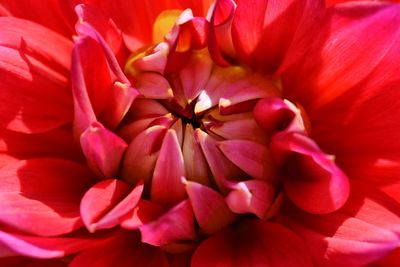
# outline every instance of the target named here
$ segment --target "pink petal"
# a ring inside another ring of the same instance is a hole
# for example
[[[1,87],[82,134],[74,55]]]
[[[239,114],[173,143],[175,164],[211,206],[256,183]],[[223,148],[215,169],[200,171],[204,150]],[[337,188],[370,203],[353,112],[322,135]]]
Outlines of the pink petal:
[[[126,267],[132,266],[155,267],[169,267],[165,253],[158,249],[145,244],[142,244],[136,235],[130,234],[125,232],[119,234],[112,240],[95,247],[85,250],[76,256],[69,265],[71,267],[84,267],[88,266],[99,267],[107,267],[111,266]]]
[[[163,246],[171,244],[171,243],[178,242],[194,240],[196,237],[194,226],[194,220],[193,211],[189,201],[185,200],[180,203],[167,212],[155,221],[144,225],[139,228],[142,236],[142,242],[150,244],[154,246]]]
[[[167,80],[161,75],[157,73],[150,72],[142,73],[138,79],[138,83],[136,86],[138,90],[144,97],[152,99],[169,99],[173,97],[173,92]]]
[[[88,23],[92,25],[103,37],[106,41],[116,56],[119,60],[122,65],[127,57],[127,52],[124,44],[121,31],[117,27],[114,22],[102,13],[101,10],[91,5],[85,5],[81,4],[74,7],[79,19],[78,23]]]
[[[271,181],[275,179],[274,167],[271,159],[270,154],[266,146],[260,144],[252,141],[242,140],[226,140],[218,143],[219,148],[227,158],[244,171],[252,177],[256,179],[262,180],[266,180]]]
[[[270,98],[264,98],[258,102],[254,109],[254,117],[258,124],[266,133],[271,134],[275,132],[285,130],[291,123],[295,117],[295,113],[290,108],[283,100],[279,98],[272,97]]]
[[[156,202],[164,206],[169,207],[173,206],[183,200],[186,196],[184,185],[182,184],[181,177],[185,176],[184,162],[181,150],[175,130],[168,130],[164,138],[157,161],[155,166],[151,188],[151,199]]]
[[[32,159],[24,161],[12,162],[7,166],[4,166],[1,171],[0,188],[1,192],[0,199],[0,204],[2,212],[0,214],[0,221],[4,224],[11,226],[24,232],[37,235],[50,236],[63,234],[72,232],[82,226],[79,213],[79,203],[82,196],[85,191],[94,180],[93,175],[87,168],[74,162],[56,159]]]
[[[0,17],[0,67],[1,91],[0,100],[2,104],[0,123],[2,127],[19,132],[30,133],[44,132],[58,127],[71,121],[73,108],[68,83],[70,60],[71,42],[60,35],[34,23],[10,17]],[[47,40],[48,48],[43,47],[40,40]]]
[[[236,213],[242,214],[247,213],[253,213],[261,219],[265,219],[267,212],[271,207],[273,203],[276,194],[275,190],[271,185],[264,181],[256,180],[250,180],[246,181],[237,183],[232,183],[229,187],[233,190],[226,196],[226,202],[231,210]]]
[[[83,152],[87,159],[90,167],[102,177],[108,178],[117,176],[121,162],[122,157],[128,145],[119,137],[112,132],[103,127],[100,123],[94,121],[87,130],[82,133],[80,140]]]
[[[80,211],[83,222],[90,232],[93,232],[100,229],[107,229],[119,224],[119,219],[125,215],[135,207],[141,196],[143,189],[143,184],[139,184],[130,191],[129,185],[121,181],[114,179],[109,179],[100,182],[91,187],[82,198],[80,206]]]
[[[156,220],[158,218],[164,213],[164,209],[159,205],[155,203],[151,202],[147,200],[141,199],[133,210],[124,216],[121,220],[121,227],[125,229],[132,230],[137,229],[141,226],[149,223]]]
[[[191,263],[191,267],[216,266],[232,267],[237,266],[245,267],[256,266],[271,266],[300,267],[313,266],[310,256],[304,245],[303,241],[295,234],[286,228],[278,224],[256,220],[245,220],[240,223],[231,227],[226,230],[203,241],[194,254]]]
[[[335,164],[334,159],[323,153],[315,143],[307,137],[298,133],[283,133],[274,135],[270,148],[275,161],[283,168],[284,185],[286,194],[299,207],[311,213],[321,214],[332,212],[342,207],[348,198],[350,190],[349,182],[347,177],[339,167]]]
[[[225,182],[230,179],[235,179],[243,176],[241,171],[233,164],[228,160],[225,157],[220,151],[217,146],[217,142],[209,135],[200,129],[196,129],[194,135],[196,140],[199,144],[202,150],[217,184],[221,190],[226,191]]]
[[[195,182],[186,182],[186,190],[198,224],[203,232],[210,235],[218,232],[234,221],[235,216],[229,209],[222,195],[208,187]]]
[[[42,258],[60,258],[68,255],[73,254],[90,247],[102,243],[109,238],[109,234],[95,235],[91,234],[90,236],[85,233],[80,233],[68,236],[60,237],[43,237],[31,236],[0,231],[0,242],[16,253],[27,257]]]
[[[149,128],[138,135],[129,145],[125,155],[121,172],[124,179],[132,183],[136,183],[141,180],[145,180],[145,184],[149,182],[153,174],[153,172],[159,153],[159,151],[167,129],[161,126],[154,126]]]

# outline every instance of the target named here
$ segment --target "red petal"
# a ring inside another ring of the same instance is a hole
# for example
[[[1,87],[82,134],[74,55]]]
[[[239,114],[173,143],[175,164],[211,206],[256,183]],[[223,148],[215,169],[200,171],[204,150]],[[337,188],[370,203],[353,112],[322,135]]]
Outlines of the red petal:
[[[121,227],[125,229],[133,230],[138,228],[143,225],[154,221],[163,214],[164,210],[161,206],[155,203],[145,200],[141,199],[133,210],[124,216],[121,220]]]
[[[305,240],[317,265],[322,266],[365,266],[378,260],[397,248],[399,243],[400,224],[399,213],[400,208],[398,202],[373,186],[370,186],[363,182],[352,182],[352,194],[344,207],[338,211],[327,215],[314,215],[301,211],[294,207],[285,207],[281,214],[284,223],[288,225]]]
[[[72,102],[68,84],[71,44],[67,39],[39,25],[19,19],[1,17],[0,22],[0,69],[1,89],[0,100],[2,107],[0,122],[1,126],[15,131],[28,133],[37,132],[42,132],[56,128],[70,121],[72,117]],[[42,45],[41,40],[46,40],[47,46]]]
[[[111,266],[126,267],[136,266],[145,267],[168,267],[169,265],[166,256],[163,251],[157,248],[141,243],[138,237],[127,232],[123,232],[114,238],[114,240],[86,250],[77,255],[70,264],[69,267],[107,267]]]
[[[143,189],[143,184],[138,185],[130,191],[129,185],[121,181],[114,179],[109,179],[98,183],[89,189],[82,198],[80,206],[80,211],[83,222],[90,232],[94,232],[98,229],[105,229],[110,228],[118,224],[121,218],[134,208],[140,199]]]
[[[186,196],[185,189],[181,179],[185,174],[184,163],[180,145],[175,130],[168,130],[164,138],[157,161],[155,166],[151,188],[151,199],[156,202],[166,207],[171,207],[183,200]]]
[[[270,1],[258,0],[256,1],[239,1],[237,6],[232,25],[232,33],[233,43],[239,55],[241,60],[255,68],[261,69],[270,72],[274,72],[281,63],[296,33],[299,28],[307,29],[308,24],[314,23],[313,18],[319,15],[319,11],[323,8],[322,1],[314,1],[310,0],[306,1],[301,0],[279,1]]]
[[[9,165],[2,168],[0,174],[1,206],[0,221],[5,224],[9,225],[27,233],[46,236],[58,235],[68,233],[78,228],[82,225],[79,214],[79,205],[80,199],[85,191],[93,180],[93,176],[88,169],[81,165],[68,161],[53,159],[32,159],[9,164]]]
[[[106,0],[104,1],[90,1],[93,2],[97,2],[97,5],[101,7],[103,11],[113,19],[118,27],[122,30],[126,44],[131,51],[134,51],[144,46],[152,43],[152,30],[153,24],[159,14],[164,10],[171,9],[175,9],[180,7],[177,1],[159,1],[153,0],[144,2],[139,0],[128,1],[122,0]]]
[[[278,224],[267,222],[251,220],[246,220],[204,241],[198,248],[193,256],[191,265],[192,267],[215,266],[233,267],[236,266],[246,267],[257,266],[271,266],[300,267],[313,266],[308,252],[305,248],[301,239],[288,229]]]
[[[63,1],[45,0],[41,1],[31,0],[22,0],[17,2],[13,0],[2,0],[0,4],[0,16],[11,16],[20,18],[38,23],[69,38],[73,35],[74,31],[73,26],[76,18],[70,1]]]
[[[312,140],[305,136],[298,133],[283,133],[274,136],[270,147],[271,153],[278,164],[282,165],[283,171],[285,192],[292,201],[301,208],[312,213],[328,213],[336,210],[343,206],[347,199],[350,191],[349,182],[347,177],[337,166],[332,158],[322,152],[316,144]]]
[[[221,230],[231,223],[232,223],[235,218],[235,216],[229,209],[227,205],[223,196],[218,193],[210,188],[194,182],[187,182],[186,187],[187,193],[189,197],[197,222],[204,233],[209,234],[213,234]]]
[[[150,223],[144,225],[139,228],[142,236],[142,242],[150,244],[154,246],[162,246],[169,245],[176,242],[194,240],[196,236],[194,226],[194,220],[193,211],[189,201],[185,200],[180,203],[167,212],[163,215],[157,220]]]
[[[67,263],[59,259],[41,260],[43,259],[35,259],[23,257],[8,257],[6,258],[0,258],[0,265],[4,267],[16,267],[14,266],[23,267],[40,267],[44,266],[49,267],[68,267]]]
[[[128,145],[119,137],[112,132],[106,129],[99,123],[95,122],[85,131],[81,134],[80,141],[83,152],[87,159],[90,167],[102,177],[106,178],[115,177],[118,173],[122,158],[123,155]]]

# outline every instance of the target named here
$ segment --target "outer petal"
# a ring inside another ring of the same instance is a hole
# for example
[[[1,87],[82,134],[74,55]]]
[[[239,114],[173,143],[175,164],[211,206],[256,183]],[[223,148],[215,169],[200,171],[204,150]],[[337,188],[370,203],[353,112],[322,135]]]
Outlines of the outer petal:
[[[313,22],[313,18],[317,16],[323,7],[323,2],[310,0],[305,1],[299,0],[282,1],[278,0],[271,0],[267,1],[261,0],[255,1],[238,1],[237,7],[232,24],[232,31],[233,43],[239,55],[240,59],[254,68],[261,69],[270,72],[275,71],[280,64],[296,33],[299,28],[303,30],[308,28]]]
[[[141,243],[137,235],[130,234],[126,232],[122,232],[109,242],[100,245],[84,251],[76,256],[69,265],[69,267],[84,267],[88,266],[95,267],[107,267],[111,266],[126,267],[136,266],[147,267],[168,267],[169,265],[165,254],[160,249]]]
[[[285,191],[290,199],[301,208],[309,212],[319,214],[328,213],[336,210],[343,206],[349,195],[350,190],[348,178],[336,164],[332,158],[322,152],[316,144],[312,140],[305,136],[298,133],[287,133],[283,132],[273,137],[270,148],[275,161],[282,167],[282,175],[284,178],[284,182]]]
[[[352,182],[352,194],[346,205],[338,211],[327,215],[313,215],[301,211],[293,207],[287,207],[283,209],[282,215],[280,220],[291,228],[303,238],[309,247],[315,262],[320,266],[347,266],[351,267],[360,266],[365,266],[380,259],[398,247],[399,241],[400,222],[399,203],[381,191],[363,182]]]
[[[71,232],[82,225],[79,214],[79,202],[84,192],[92,181],[93,177],[89,170],[81,165],[68,161],[53,159],[32,159],[26,161],[14,162],[2,168],[0,174],[0,204],[2,212],[0,214],[0,221],[4,224],[11,226],[25,232],[40,235],[47,236],[58,235]]]
[[[14,18],[0,17],[0,66],[1,92],[0,97],[1,107],[0,126],[19,132],[41,132],[52,129],[71,121],[72,111],[71,93],[68,89],[68,83],[71,43],[60,35],[34,23]],[[42,45],[42,40],[46,40],[47,46]]]
[[[400,7],[396,5],[370,4],[348,4],[330,9],[321,27],[322,31],[314,39],[310,52],[299,68],[295,67],[285,77],[284,88],[290,88],[288,95],[303,105],[309,116],[312,126],[312,136],[324,150],[336,155],[338,163],[351,178],[370,180],[382,184],[397,181],[400,168],[398,163],[400,144],[398,136],[400,116],[398,90],[400,83],[400,70],[397,65],[400,58],[400,30],[397,26],[400,22]]]
[[[30,0],[23,0],[19,1],[9,0],[2,0],[0,4],[0,16],[11,16],[20,18],[38,23],[69,38],[71,38],[74,32],[73,27],[76,17],[73,11],[72,5],[70,1],[60,0],[46,0],[42,1]]]
[[[313,266],[308,252],[305,248],[302,240],[289,230],[280,225],[272,223],[260,221],[246,220],[204,241],[198,248],[193,256],[191,265],[192,267],[215,266],[233,267],[238,266],[244,267],[259,266],[271,266],[275,267],[282,266],[289,267],[294,266],[298,267]]]
[[[109,233],[98,235],[91,234],[90,236],[86,233],[79,233],[68,236],[60,237],[45,237],[29,236],[20,234],[10,233],[9,231],[0,231],[1,252],[6,249],[15,254],[9,254],[12,255],[20,255],[28,257],[41,258],[60,258],[75,253],[92,246],[103,242],[109,237]]]

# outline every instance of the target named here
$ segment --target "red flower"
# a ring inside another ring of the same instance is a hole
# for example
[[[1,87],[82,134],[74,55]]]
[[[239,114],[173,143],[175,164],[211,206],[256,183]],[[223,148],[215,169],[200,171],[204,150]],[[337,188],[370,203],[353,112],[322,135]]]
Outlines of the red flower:
[[[0,252],[2,265],[101,266],[364,266],[372,263],[383,266],[395,266],[399,256],[400,213],[398,179],[400,171],[400,144],[397,137],[400,115],[397,105],[400,70],[396,65],[400,55],[400,5],[375,1],[339,4],[328,8],[317,0],[257,1],[138,1],[106,0],[67,1],[45,0],[47,9],[43,9],[43,1],[0,1],[0,70],[2,111],[0,117]]]

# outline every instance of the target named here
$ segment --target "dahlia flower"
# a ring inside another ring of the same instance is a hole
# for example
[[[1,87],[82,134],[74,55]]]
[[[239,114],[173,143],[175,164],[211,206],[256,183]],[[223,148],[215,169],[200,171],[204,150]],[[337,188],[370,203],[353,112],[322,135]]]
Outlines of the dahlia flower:
[[[400,97],[400,6],[394,2],[374,1],[266,0],[241,1],[237,0],[198,1],[182,0],[159,1],[115,0],[0,0],[0,152],[0,266],[147,266],[166,267],[301,266],[398,266],[400,259],[400,190],[399,186],[400,168]]]

